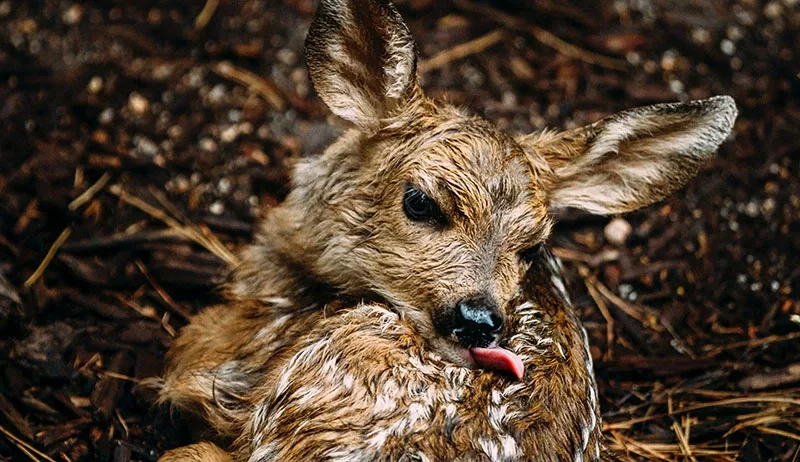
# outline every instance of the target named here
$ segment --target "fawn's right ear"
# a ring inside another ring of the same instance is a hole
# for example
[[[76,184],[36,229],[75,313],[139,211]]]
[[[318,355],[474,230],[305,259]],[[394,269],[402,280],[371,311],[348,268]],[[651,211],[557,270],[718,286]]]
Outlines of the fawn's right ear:
[[[417,55],[416,48],[408,28],[393,5],[388,0],[320,0],[318,10],[309,31],[306,41],[306,56],[311,78],[320,97],[335,114],[366,130],[378,128],[379,121],[409,102],[418,88],[416,71]]]

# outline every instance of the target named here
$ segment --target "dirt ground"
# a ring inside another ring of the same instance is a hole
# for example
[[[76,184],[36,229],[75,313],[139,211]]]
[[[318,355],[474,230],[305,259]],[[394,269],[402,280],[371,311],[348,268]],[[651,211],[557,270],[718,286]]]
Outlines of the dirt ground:
[[[183,418],[152,406],[152,393],[135,384],[159,372],[170,340],[190,314],[216,299],[215,288],[236,246],[247,242],[256,219],[286,195],[291,161],[321,150],[340,130],[311,89],[301,49],[314,4],[313,0],[104,1],[0,0],[0,460],[154,460],[161,450],[187,442]],[[800,461],[800,129],[800,6],[796,0],[649,0],[555,1],[406,0],[398,4],[419,43],[423,84],[429,94],[468,106],[508,131],[528,132],[546,127],[570,128],[630,106],[731,94],[741,110],[734,134],[696,181],[670,199],[620,220],[566,213],[551,244],[566,263],[576,300],[592,341],[609,445],[640,460]]]

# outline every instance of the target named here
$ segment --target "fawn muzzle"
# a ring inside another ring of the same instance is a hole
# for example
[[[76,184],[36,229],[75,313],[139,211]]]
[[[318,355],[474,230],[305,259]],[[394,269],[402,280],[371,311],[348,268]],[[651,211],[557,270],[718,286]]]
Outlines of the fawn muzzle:
[[[499,371],[503,371],[521,379],[524,372],[524,366],[520,357],[510,350],[497,346],[503,327],[503,318],[496,303],[487,298],[480,297],[461,300],[451,310],[450,316],[445,317],[446,321],[436,324],[440,334],[457,341],[461,348],[464,359],[474,367]]]
[[[495,342],[503,326],[503,321],[498,309],[494,303],[482,298],[461,300],[457,305],[454,311],[452,332],[464,348],[476,347],[485,347]]]

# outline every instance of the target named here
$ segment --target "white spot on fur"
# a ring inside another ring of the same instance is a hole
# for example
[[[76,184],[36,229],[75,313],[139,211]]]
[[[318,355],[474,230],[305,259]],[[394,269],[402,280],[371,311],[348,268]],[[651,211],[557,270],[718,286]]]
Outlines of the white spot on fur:
[[[557,348],[561,357],[564,359],[566,359],[566,355],[561,344],[559,343],[555,343],[555,345]]]
[[[479,445],[482,451],[488,456],[490,460],[495,461],[501,460],[500,449],[499,445],[495,442],[486,438],[479,438]]]
[[[499,431],[503,431],[506,423],[509,417],[508,414],[509,404],[504,404],[501,406],[489,406],[488,411],[488,420],[490,424],[495,430]]]
[[[560,275],[551,275],[551,281],[558,293],[558,295],[562,297],[566,303],[571,304],[571,301],[564,282]]]
[[[276,390],[276,397],[284,394],[288,389],[291,382],[291,377],[295,370],[304,364],[324,355],[319,352],[329,346],[330,342],[329,338],[323,338],[299,350],[289,361],[284,367],[283,372],[280,377]]]
[[[250,462],[266,462],[274,460],[273,456],[277,451],[277,445],[275,442],[271,442],[265,445],[257,444],[254,448],[248,460]]]
[[[506,460],[515,459],[521,456],[521,451],[515,439],[508,435],[505,434],[500,436],[500,441],[503,453],[503,458]]]
[[[390,429],[382,429],[378,430],[376,429],[371,432],[367,440],[368,447],[372,449],[377,452],[380,452],[385,444],[388,437],[390,433]]]
[[[344,376],[342,383],[346,391],[350,391],[353,387],[355,379],[355,378],[352,374],[348,373]]]
[[[422,403],[415,402],[410,404],[408,410],[410,421],[412,425],[417,422],[422,421],[426,421],[431,419],[431,409],[427,406]]]
[[[527,310],[535,308],[535,305],[530,301],[526,301],[518,306],[515,311],[520,311]]]
[[[373,416],[379,416],[386,415],[390,413],[396,409],[397,405],[396,399],[391,394],[387,393],[381,393],[376,397],[375,404],[373,408]]]
[[[504,397],[509,397],[518,392],[524,390],[527,386],[526,384],[522,383],[512,383],[514,384],[508,386],[503,392]]]

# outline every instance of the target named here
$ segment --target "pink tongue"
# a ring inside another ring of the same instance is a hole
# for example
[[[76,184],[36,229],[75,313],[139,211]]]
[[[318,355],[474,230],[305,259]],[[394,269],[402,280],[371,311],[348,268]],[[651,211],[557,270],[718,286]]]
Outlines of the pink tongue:
[[[497,347],[489,348],[482,348],[474,347],[469,349],[473,359],[477,365],[488,369],[501,370],[510,372],[521,380],[524,372],[524,366],[522,360],[514,353],[508,350]]]

